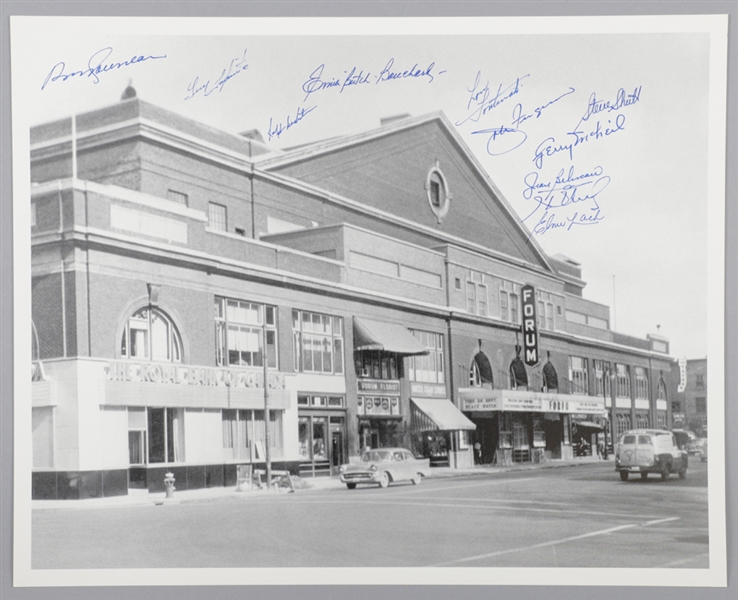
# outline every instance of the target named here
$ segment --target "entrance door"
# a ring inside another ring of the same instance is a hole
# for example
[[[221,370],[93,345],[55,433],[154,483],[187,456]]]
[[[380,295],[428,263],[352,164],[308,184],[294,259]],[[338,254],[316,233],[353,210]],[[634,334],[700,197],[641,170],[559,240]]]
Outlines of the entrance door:
[[[332,430],[331,435],[331,460],[332,474],[335,475],[338,471],[339,467],[345,462],[344,453],[343,433],[339,430]]]

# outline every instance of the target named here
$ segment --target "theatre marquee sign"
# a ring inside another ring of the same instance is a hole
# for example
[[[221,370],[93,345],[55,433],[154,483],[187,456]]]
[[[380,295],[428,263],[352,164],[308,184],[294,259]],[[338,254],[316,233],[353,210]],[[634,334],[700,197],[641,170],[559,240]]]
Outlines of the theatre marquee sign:
[[[460,391],[462,411],[468,412],[481,411],[502,411],[533,412],[599,414],[606,415],[606,410],[602,398],[583,396],[554,394],[515,390],[475,390],[467,392]]]

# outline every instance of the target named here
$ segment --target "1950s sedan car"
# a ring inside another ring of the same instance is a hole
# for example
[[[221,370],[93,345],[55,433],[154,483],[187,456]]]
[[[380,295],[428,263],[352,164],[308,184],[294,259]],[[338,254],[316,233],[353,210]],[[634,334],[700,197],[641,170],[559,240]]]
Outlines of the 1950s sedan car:
[[[416,459],[410,450],[402,448],[382,448],[378,449],[367,450],[362,454],[360,462],[342,466],[340,470],[340,481],[346,484],[348,489],[355,489],[358,484],[376,484],[385,489],[391,482],[404,481],[410,481],[417,486],[421,481],[422,477],[430,475],[430,468],[428,459]]]

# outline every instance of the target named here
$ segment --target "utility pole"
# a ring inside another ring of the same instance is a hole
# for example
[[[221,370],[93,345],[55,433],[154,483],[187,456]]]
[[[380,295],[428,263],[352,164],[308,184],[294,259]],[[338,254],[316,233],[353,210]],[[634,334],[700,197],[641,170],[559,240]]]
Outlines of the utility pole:
[[[270,450],[270,421],[268,371],[267,333],[266,318],[266,306],[263,306],[263,322],[262,326],[263,340],[263,371],[264,403],[265,433],[265,448],[266,470],[266,477],[267,489],[271,490],[272,479],[271,474],[272,470]]]

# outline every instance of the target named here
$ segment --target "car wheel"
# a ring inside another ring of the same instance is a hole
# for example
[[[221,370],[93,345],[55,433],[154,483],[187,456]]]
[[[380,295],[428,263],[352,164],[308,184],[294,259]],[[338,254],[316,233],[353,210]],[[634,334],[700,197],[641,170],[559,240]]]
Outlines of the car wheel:
[[[687,469],[685,468],[681,470],[678,473],[680,479],[686,479]]]
[[[414,477],[412,479],[412,483],[415,485],[419,485],[421,482],[422,476],[420,473],[416,473]]]
[[[668,480],[670,472],[669,473],[669,468],[670,467],[666,466],[661,470],[661,479],[664,481]]]
[[[627,481],[628,479],[629,473],[626,471],[620,471],[619,473],[621,481]]]
[[[641,479],[645,481],[648,477],[648,473],[646,472],[642,472],[641,475]]]
[[[346,484],[348,489],[351,490],[355,489],[357,485],[356,483],[348,483]]]
[[[389,484],[390,481],[389,476],[387,472],[383,472],[379,480],[379,484],[380,488],[387,488]]]

